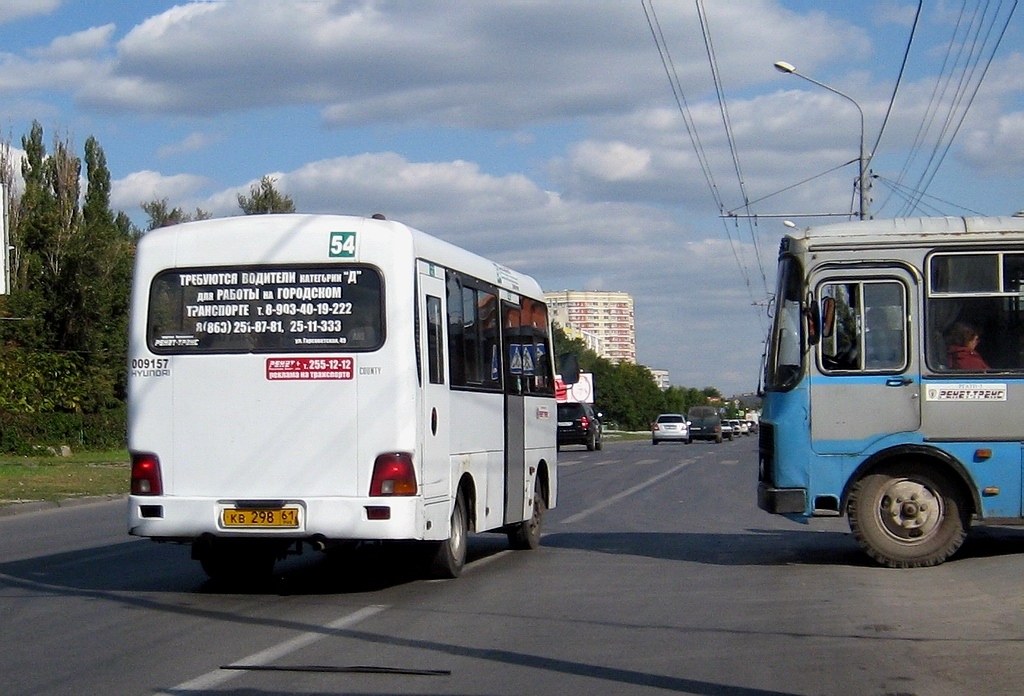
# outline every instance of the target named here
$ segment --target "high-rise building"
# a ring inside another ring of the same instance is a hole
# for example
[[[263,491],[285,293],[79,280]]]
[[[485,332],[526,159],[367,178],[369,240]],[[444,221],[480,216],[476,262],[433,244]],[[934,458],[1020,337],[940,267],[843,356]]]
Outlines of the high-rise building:
[[[636,348],[633,298],[625,292],[563,290],[545,293],[545,298],[553,321],[563,327],[570,336],[584,334],[594,337],[588,345],[596,345],[595,352],[614,363],[625,362],[636,363]]]

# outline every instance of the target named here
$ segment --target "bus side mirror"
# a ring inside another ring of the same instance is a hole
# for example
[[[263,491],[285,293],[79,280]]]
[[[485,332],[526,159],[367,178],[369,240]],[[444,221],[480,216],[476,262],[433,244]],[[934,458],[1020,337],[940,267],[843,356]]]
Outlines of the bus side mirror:
[[[825,297],[822,303],[822,335],[827,338],[834,334],[835,324],[835,314],[836,302],[834,297]]]
[[[571,353],[564,353],[559,358],[559,373],[563,382],[568,385],[575,384],[579,381],[580,368],[577,356]]]
[[[806,332],[808,345],[813,346],[819,344],[821,337],[821,316],[817,304],[813,301],[813,297],[808,297],[804,310],[804,314],[806,325]]]

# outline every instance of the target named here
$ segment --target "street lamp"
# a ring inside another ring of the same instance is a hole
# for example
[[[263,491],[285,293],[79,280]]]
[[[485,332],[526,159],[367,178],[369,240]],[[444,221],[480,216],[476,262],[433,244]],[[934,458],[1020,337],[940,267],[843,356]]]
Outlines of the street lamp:
[[[794,75],[823,88],[851,102],[857,109],[860,119],[860,139],[858,163],[859,167],[858,185],[859,203],[859,216],[862,220],[868,217],[867,181],[866,174],[867,159],[864,146],[865,135],[864,114],[859,104],[850,96],[830,86],[801,73],[800,74],[792,64],[782,61],[776,61],[773,66],[780,72]]]

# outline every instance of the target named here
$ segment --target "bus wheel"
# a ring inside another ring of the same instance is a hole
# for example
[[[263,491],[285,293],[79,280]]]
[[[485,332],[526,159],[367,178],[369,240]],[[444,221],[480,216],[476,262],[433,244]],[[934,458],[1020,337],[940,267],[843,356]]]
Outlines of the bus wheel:
[[[880,564],[894,568],[911,568],[937,565],[951,556],[963,544],[969,525],[969,511],[960,490],[947,475],[920,464],[905,463],[865,476],[854,484],[849,496],[848,514],[851,530],[863,550]]]
[[[464,494],[460,491],[456,498],[451,518],[451,526],[450,536],[447,540],[437,543],[430,565],[430,575],[435,578],[455,578],[459,576],[464,566],[467,554],[468,530],[468,518]]]
[[[517,550],[534,550],[540,546],[542,519],[547,509],[545,499],[541,491],[537,489],[534,494],[534,500],[532,516],[528,519],[511,527],[508,533],[510,547]]]

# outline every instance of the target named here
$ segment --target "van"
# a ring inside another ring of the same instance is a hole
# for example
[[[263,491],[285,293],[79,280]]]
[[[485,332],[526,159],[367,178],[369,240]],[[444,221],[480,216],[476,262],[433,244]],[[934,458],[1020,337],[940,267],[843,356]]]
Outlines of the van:
[[[720,417],[716,408],[709,406],[697,406],[691,408],[687,413],[687,420],[689,424],[689,441],[698,440],[713,440],[717,443],[723,442],[723,431]]]

